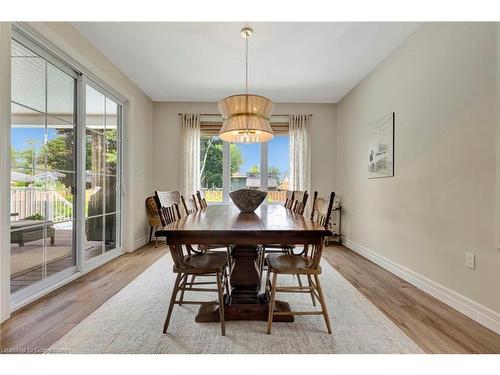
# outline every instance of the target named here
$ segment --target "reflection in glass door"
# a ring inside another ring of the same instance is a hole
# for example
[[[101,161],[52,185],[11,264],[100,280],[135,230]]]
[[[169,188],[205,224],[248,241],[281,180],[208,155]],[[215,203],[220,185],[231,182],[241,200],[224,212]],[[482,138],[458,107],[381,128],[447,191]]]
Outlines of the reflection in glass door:
[[[76,270],[75,243],[75,224],[76,138],[76,99],[77,73],[22,36],[13,32],[14,38],[11,42],[11,210],[11,245],[11,292],[16,299],[20,299],[55,282],[55,278]]]
[[[121,214],[120,205],[120,145],[122,110],[122,104],[97,85],[89,83],[85,85],[85,176],[85,202],[84,206],[85,224],[84,257],[86,261],[95,258],[119,247]]]

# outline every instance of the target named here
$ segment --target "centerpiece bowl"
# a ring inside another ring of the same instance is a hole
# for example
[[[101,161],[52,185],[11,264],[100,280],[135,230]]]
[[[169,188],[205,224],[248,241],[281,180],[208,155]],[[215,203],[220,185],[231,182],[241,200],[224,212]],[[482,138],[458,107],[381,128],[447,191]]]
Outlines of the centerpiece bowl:
[[[229,193],[230,196],[233,202],[238,208],[241,212],[246,213],[251,213],[255,211],[262,203],[267,196],[267,192],[262,191],[258,190],[245,189],[241,189]]]

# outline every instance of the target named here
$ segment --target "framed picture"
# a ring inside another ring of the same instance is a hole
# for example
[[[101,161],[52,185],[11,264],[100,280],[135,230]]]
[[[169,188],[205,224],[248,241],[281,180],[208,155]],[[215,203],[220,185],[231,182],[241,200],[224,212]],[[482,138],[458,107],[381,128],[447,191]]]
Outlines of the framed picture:
[[[368,179],[391,177],[394,177],[394,140],[395,118],[395,113],[393,112],[368,125]]]

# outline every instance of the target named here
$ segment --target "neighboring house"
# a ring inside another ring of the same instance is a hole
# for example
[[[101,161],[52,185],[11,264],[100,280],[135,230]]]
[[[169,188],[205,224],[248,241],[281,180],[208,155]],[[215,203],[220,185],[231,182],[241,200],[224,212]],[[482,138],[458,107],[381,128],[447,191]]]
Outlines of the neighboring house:
[[[246,188],[249,189],[260,189],[260,173],[253,173],[249,172],[247,173],[246,182]],[[278,183],[276,174],[272,173],[268,173],[268,190],[270,191],[277,190],[278,188]]]

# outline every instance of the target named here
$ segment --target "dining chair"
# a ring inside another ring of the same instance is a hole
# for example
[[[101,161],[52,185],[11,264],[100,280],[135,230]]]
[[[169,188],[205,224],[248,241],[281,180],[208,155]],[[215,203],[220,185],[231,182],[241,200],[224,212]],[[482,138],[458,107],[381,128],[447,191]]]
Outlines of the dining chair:
[[[284,203],[284,207],[291,210],[294,202],[294,191],[292,190],[287,190],[286,193],[286,199]]]
[[[217,292],[221,328],[221,332],[224,337],[225,333],[224,294],[224,288],[229,296],[228,271],[227,273],[228,261],[227,254],[222,252],[198,252],[188,245],[184,246],[182,244],[169,242],[168,244],[174,263],[173,272],[177,274],[174,284],[166,318],[163,329],[163,333],[166,333],[169,325],[173,310],[174,305],[191,304],[203,304],[208,301],[183,300],[185,292]],[[215,277],[215,282],[207,281],[195,281],[195,278],[200,276],[209,277]],[[210,288],[204,286],[217,284],[217,288]],[[180,291],[180,298],[176,298]],[[190,281],[187,280],[191,276]]]
[[[199,190],[196,192],[197,204],[200,209],[203,209],[207,207],[208,205],[205,197],[203,192]]]
[[[151,243],[152,239],[153,232],[157,229],[162,227],[162,223],[160,217],[160,213],[157,206],[154,195],[146,198],[145,203],[148,221],[150,228],[149,239],[148,244]],[[158,239],[156,239],[155,247],[157,247]]]
[[[163,227],[178,219],[181,215],[179,209],[181,203],[180,194],[178,191],[155,191],[155,199],[160,215],[160,219]]]
[[[303,215],[305,210],[309,194],[308,194],[307,190],[303,191],[294,191],[293,194],[293,201],[292,208],[291,208],[294,212],[298,214]]]
[[[313,245],[305,244],[303,251],[299,254],[268,254],[267,259],[268,269],[266,279],[266,293],[270,301],[267,328],[267,334],[271,333],[273,317],[277,315],[323,315],[328,333],[332,332],[328,313],[319,277],[321,270],[320,264],[323,247],[323,239],[320,245]],[[316,299],[320,302],[321,310],[313,311],[304,311],[274,312],[276,297],[277,292],[298,293],[309,293],[312,300],[313,306],[316,306]],[[315,192],[312,208],[311,220],[327,228],[329,227],[335,193],[332,192],[329,199],[319,198],[317,192]],[[282,274],[301,275],[307,276],[308,282],[308,286],[277,286],[277,276]]]
[[[189,215],[194,213],[198,211],[198,209],[194,195],[193,194],[192,198],[188,198],[187,201],[181,194],[181,199],[186,215]]]

